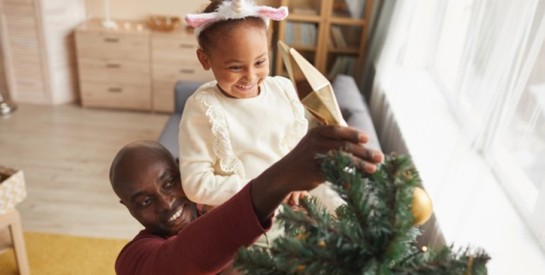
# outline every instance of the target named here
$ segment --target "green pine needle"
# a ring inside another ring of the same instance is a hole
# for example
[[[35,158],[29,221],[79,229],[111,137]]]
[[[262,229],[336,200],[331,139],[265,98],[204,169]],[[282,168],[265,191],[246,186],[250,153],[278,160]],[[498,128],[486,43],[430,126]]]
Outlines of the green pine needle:
[[[407,156],[389,155],[374,174],[360,174],[353,165],[351,156],[345,152],[336,151],[316,157],[321,161],[322,171],[335,190],[347,203],[336,209],[334,216],[319,206],[314,198],[302,200],[301,209],[295,211],[286,206],[277,218],[285,226],[286,234],[273,241],[272,247],[266,249],[258,247],[242,248],[235,259],[235,267],[248,274],[423,274],[487,274],[486,264],[490,258],[483,250],[472,251],[468,249],[453,252],[451,247],[444,247],[440,250],[423,252],[416,246],[416,239],[421,233],[419,229],[413,226],[414,218],[411,211],[414,187],[421,185],[421,179]]]

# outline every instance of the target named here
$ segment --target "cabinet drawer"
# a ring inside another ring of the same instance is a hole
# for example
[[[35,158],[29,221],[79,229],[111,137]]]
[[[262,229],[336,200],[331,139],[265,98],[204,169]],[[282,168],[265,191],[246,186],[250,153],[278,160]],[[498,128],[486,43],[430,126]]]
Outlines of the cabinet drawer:
[[[160,65],[156,64],[153,65],[153,81],[164,82],[170,82],[174,83],[178,80],[208,81],[213,79],[213,75],[210,71],[206,71],[201,67],[200,63],[190,62],[186,64],[179,64],[175,65],[163,64]]]
[[[177,50],[193,52],[199,47],[198,43],[195,37],[191,36],[179,36],[181,35],[164,36],[154,35],[152,39],[152,49],[165,50],[167,51],[172,50]]]
[[[197,57],[196,50],[187,50],[179,49],[163,50],[159,50],[155,49],[152,53],[152,59],[153,63],[158,64],[169,64],[186,63],[191,62],[192,64],[196,64],[200,67],[201,65]]]
[[[111,59],[113,60],[91,59],[79,59],[80,81],[87,81],[109,83],[126,83],[136,85],[150,85],[151,80],[150,77],[150,69],[148,63],[134,62],[123,60]]]
[[[5,5],[6,4],[10,3],[21,4],[34,5],[33,0],[4,0]]]
[[[174,102],[175,92],[174,94],[175,83],[171,82],[153,82],[153,110],[160,112],[169,112],[169,113],[174,111]]]
[[[169,38],[168,39],[163,37],[164,38],[155,38],[152,42],[152,59],[154,63],[172,63],[183,62],[187,60],[191,60],[195,62],[198,62],[196,51],[198,49],[198,45],[196,41],[192,40],[181,40]]]
[[[151,92],[149,86],[123,84],[121,85],[113,85],[89,82],[81,82],[81,95],[82,105],[86,107],[93,107],[116,108],[138,110],[151,110]]]
[[[76,43],[77,53],[80,58],[105,58],[138,61],[145,62],[149,62],[150,56],[149,38],[147,33],[122,33],[102,32],[76,31]]]

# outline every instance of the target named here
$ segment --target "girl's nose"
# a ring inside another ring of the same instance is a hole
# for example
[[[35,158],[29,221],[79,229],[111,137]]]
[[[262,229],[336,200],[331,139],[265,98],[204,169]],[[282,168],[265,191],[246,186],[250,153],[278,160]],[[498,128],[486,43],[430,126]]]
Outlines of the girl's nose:
[[[248,82],[252,82],[253,81],[257,78],[256,71],[254,69],[250,68],[251,69],[247,69],[246,72],[245,77],[247,81],[248,79]]]

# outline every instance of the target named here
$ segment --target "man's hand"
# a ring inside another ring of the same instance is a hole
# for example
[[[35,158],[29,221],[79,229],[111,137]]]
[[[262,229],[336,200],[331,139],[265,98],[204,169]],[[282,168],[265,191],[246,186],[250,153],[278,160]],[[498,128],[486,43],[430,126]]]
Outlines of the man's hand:
[[[316,158],[316,154],[323,154],[329,151],[341,149],[346,152],[352,154],[355,167],[362,172],[369,173],[375,172],[378,164],[384,160],[384,156],[381,152],[367,148],[362,145],[368,141],[367,135],[353,128],[336,126],[320,126],[312,129],[308,132],[292,151],[261,174],[252,183],[252,199],[256,213],[262,222],[272,215],[274,211],[287,195],[296,190],[312,190],[325,180],[320,169],[320,163]]]

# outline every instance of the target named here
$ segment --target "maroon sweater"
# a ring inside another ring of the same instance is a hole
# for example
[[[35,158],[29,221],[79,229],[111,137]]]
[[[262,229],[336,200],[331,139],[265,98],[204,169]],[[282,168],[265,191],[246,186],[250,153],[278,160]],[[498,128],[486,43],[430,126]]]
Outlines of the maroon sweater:
[[[164,275],[169,274],[216,274],[220,272],[231,263],[240,247],[250,245],[271,226],[271,216],[263,226],[258,219],[254,210],[250,194],[251,183],[225,203],[195,220],[175,236],[164,238],[153,234],[146,230],[142,230],[137,236],[124,247],[118,256],[115,266],[116,272],[121,275],[152,274]]]

